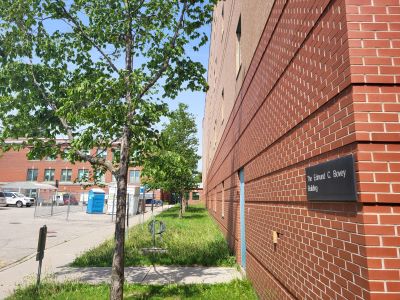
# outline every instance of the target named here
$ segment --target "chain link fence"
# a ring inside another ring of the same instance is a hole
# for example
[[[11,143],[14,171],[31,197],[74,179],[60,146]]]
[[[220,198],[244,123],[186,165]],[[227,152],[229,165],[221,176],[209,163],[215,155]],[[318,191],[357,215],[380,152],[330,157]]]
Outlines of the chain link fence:
[[[67,219],[71,213],[77,212],[81,212],[86,210],[87,201],[88,197],[88,193],[83,193],[64,191],[61,192],[57,191],[42,191],[37,197],[35,202],[35,206],[34,217],[47,217],[55,215],[60,215],[65,214]]]

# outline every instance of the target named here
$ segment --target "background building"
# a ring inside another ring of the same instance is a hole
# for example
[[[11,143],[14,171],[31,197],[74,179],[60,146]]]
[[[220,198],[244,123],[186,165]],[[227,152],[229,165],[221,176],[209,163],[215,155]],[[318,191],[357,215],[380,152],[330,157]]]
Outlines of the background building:
[[[19,151],[11,151],[0,153],[0,185],[12,182],[21,181],[35,181],[55,185],[57,180],[59,184],[59,191],[78,192],[88,192],[85,188],[85,183],[81,183],[78,179],[87,177],[90,178],[94,175],[90,163],[84,162],[78,162],[72,163],[59,157],[52,158],[48,157],[41,160],[29,160],[27,157],[28,149],[23,149]],[[128,186],[140,186],[140,167],[131,167],[128,172]],[[116,183],[115,178],[108,170],[101,178],[100,182],[104,190],[108,193],[108,187]],[[110,148],[106,151],[99,151],[100,155],[108,159],[112,159],[113,151]],[[91,150],[90,155],[97,155],[97,150]]]
[[[233,0],[219,1],[215,9],[212,27],[208,77],[209,86],[203,123],[203,181],[207,207],[224,232],[240,263],[263,299],[400,299],[400,122],[400,12],[399,1],[356,0],[306,1]],[[318,164],[353,154],[357,195],[357,201],[311,201],[307,198],[305,169]]]

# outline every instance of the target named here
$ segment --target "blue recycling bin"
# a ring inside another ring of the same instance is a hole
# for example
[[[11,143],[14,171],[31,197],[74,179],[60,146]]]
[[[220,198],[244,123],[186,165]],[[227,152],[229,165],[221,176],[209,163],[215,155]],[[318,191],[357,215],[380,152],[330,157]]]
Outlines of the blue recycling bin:
[[[90,189],[88,196],[87,213],[92,214],[102,214],[104,209],[105,196],[105,192],[103,190],[99,189],[92,189],[91,191]]]

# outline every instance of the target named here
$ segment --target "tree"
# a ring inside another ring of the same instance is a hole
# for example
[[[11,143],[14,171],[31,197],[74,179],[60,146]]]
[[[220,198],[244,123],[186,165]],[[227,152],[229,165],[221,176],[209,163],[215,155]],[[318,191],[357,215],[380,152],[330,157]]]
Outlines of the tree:
[[[197,131],[194,116],[187,112],[187,105],[180,103],[178,109],[172,112],[169,117],[169,123],[165,124],[158,141],[157,145],[153,146],[153,152],[144,160],[142,174],[143,181],[150,189],[162,189],[171,193],[178,193],[183,201],[183,195],[185,191],[189,191],[197,187],[199,173],[197,170],[197,164],[200,157],[197,154],[199,142],[196,136]],[[180,217],[184,212],[185,207],[181,201]]]
[[[124,247],[125,215],[128,167],[135,164],[140,156],[146,151],[147,140],[157,137],[157,131],[153,126],[168,109],[160,98],[173,98],[184,89],[205,90],[204,66],[189,57],[190,47],[195,51],[208,40],[201,27],[211,20],[213,1],[201,0],[69,0],[0,0],[0,114],[2,130],[0,140],[6,150],[12,147],[30,147],[28,156],[39,158],[52,155],[62,155],[72,161],[89,161],[93,166],[96,174],[112,172],[117,181],[117,211],[115,233],[115,248],[112,267],[111,299],[122,299],[124,275]],[[90,155],[85,151],[93,148],[102,149],[119,147],[119,159],[115,161],[105,159],[100,155]],[[21,145],[5,144],[6,139],[24,139]],[[67,138],[63,145],[57,143],[57,137]]]

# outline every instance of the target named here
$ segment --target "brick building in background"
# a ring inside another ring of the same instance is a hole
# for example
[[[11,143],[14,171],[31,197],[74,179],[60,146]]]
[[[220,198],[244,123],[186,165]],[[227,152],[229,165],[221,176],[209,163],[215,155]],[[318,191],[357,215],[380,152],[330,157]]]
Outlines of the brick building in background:
[[[27,157],[28,149],[23,149],[19,151],[11,151],[0,153],[0,186],[7,183],[21,181],[36,181],[40,183],[46,183],[51,185],[55,185],[57,179],[59,183],[59,191],[64,191],[80,193],[81,192],[86,192],[89,190],[84,188],[84,183],[80,183],[78,179],[84,176],[89,178],[93,176],[93,171],[90,163],[84,162],[78,162],[72,163],[59,157],[53,158],[49,157],[41,160],[29,160]],[[130,167],[128,173],[128,186],[140,186],[140,167]],[[108,170],[102,177],[100,183],[105,186],[103,188],[107,194],[109,186],[116,184],[115,179]],[[98,154],[105,158],[112,159],[113,151],[109,148],[107,151],[99,150]],[[90,155],[97,155],[97,150],[91,150]],[[158,191],[155,196],[159,199],[162,196]]]
[[[400,299],[400,29],[400,1],[362,0],[302,1],[232,0],[218,2],[214,12],[212,27],[208,77],[209,88],[203,123],[203,181],[207,207],[224,232],[240,263],[262,299]],[[354,157],[355,183],[357,192],[355,201],[309,201],[306,189],[306,168],[349,155]]]

